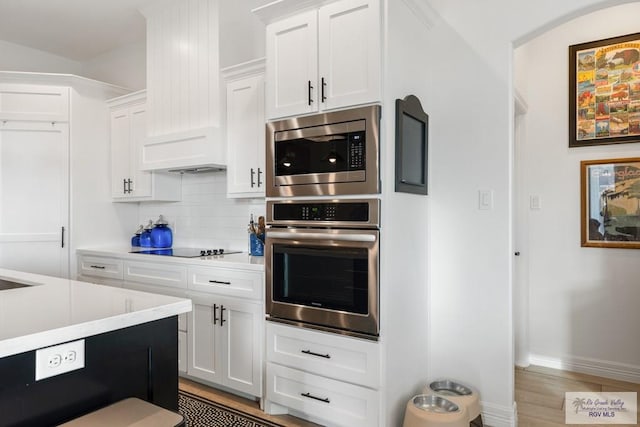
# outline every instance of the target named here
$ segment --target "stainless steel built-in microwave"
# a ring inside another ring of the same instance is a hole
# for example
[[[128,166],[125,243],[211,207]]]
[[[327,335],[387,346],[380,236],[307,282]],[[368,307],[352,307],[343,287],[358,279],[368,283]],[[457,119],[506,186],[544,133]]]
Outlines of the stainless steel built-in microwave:
[[[305,196],[359,194],[375,194],[380,192],[379,155],[379,129],[381,109],[378,105],[370,106],[277,121],[267,124],[267,156],[266,195],[270,197],[287,196]]]

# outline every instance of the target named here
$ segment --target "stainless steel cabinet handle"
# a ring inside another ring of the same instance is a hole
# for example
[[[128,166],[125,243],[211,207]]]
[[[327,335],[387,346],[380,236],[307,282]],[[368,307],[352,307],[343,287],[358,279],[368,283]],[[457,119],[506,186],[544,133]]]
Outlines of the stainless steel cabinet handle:
[[[225,322],[224,315],[224,311],[226,310],[223,305],[220,306],[221,310],[220,321],[221,321],[220,326],[223,326]]]
[[[223,281],[213,280],[209,280],[209,283],[224,284],[229,285],[232,283],[229,281]]]
[[[123,179],[123,194],[127,194],[127,181],[126,179],[127,178]]]
[[[107,267],[104,266],[92,265],[90,267],[95,269],[99,269],[103,270]]]
[[[253,188],[255,184],[254,179],[254,175],[255,173],[253,168],[250,169],[251,181],[250,179],[251,183],[251,188]]]
[[[324,358],[329,359],[331,358],[330,354],[322,354],[313,352],[310,350],[301,350],[301,354],[302,353],[309,355],[320,357]]]
[[[64,248],[65,246],[65,240],[64,242],[65,234],[65,228],[63,225],[61,228],[61,248]]]
[[[313,87],[310,80],[308,82],[308,104],[309,106],[312,105],[313,101],[311,97]]]
[[[283,238],[300,240],[304,239],[309,240],[334,240],[343,241],[366,242],[376,242],[376,236],[367,234],[348,234],[346,235],[318,233],[298,233],[282,232],[269,230],[267,236],[272,239],[279,238]]]
[[[216,303],[215,305],[214,303],[213,308],[212,314],[213,318],[213,325],[216,325],[218,319],[217,316],[217,311],[218,307]]]
[[[317,397],[309,393],[301,393],[301,396],[316,400],[326,403],[330,403],[330,399],[328,398],[323,398]]]
[[[259,167],[257,170],[257,186],[260,187],[262,186],[261,175],[263,173]]]
[[[132,183],[133,183],[131,179],[129,179],[127,180],[128,186],[128,192],[129,194],[132,193]]]

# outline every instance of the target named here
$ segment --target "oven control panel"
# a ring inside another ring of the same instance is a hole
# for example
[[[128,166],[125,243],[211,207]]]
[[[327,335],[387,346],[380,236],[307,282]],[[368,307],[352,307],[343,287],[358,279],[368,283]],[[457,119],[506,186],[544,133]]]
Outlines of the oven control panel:
[[[313,201],[267,201],[267,223],[274,225],[303,224],[310,224],[320,225],[325,223],[334,225],[339,224],[347,226],[379,226],[379,199],[354,200],[348,199],[347,200]]]

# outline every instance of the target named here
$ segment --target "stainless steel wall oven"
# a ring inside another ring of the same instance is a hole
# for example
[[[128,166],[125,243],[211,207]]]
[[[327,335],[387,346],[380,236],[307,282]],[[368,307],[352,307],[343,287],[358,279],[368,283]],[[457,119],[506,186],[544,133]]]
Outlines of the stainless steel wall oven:
[[[345,199],[341,200],[292,200],[267,202],[267,222],[269,228],[266,234],[265,250],[266,274],[266,311],[268,320],[277,321],[373,339],[377,339],[379,332],[379,222],[380,201],[376,199]]]
[[[267,148],[266,157],[266,195],[270,197],[287,196],[308,196],[354,194],[375,194],[380,192],[379,159],[379,127],[381,110],[379,105],[370,106],[289,119],[268,123],[266,130]]]

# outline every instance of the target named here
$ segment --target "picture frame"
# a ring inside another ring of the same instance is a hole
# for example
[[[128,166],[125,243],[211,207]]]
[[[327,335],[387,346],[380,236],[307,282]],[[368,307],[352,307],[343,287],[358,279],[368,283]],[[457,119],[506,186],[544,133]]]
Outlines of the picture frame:
[[[424,111],[418,98],[413,95],[409,95],[402,99],[396,99],[395,180],[395,191],[424,195],[428,195],[428,116]]]
[[[569,46],[569,147],[575,147],[640,142],[640,32],[621,36]]]
[[[581,246],[586,247],[617,248],[625,248],[640,249],[640,157],[634,158],[595,160],[581,161]]]

